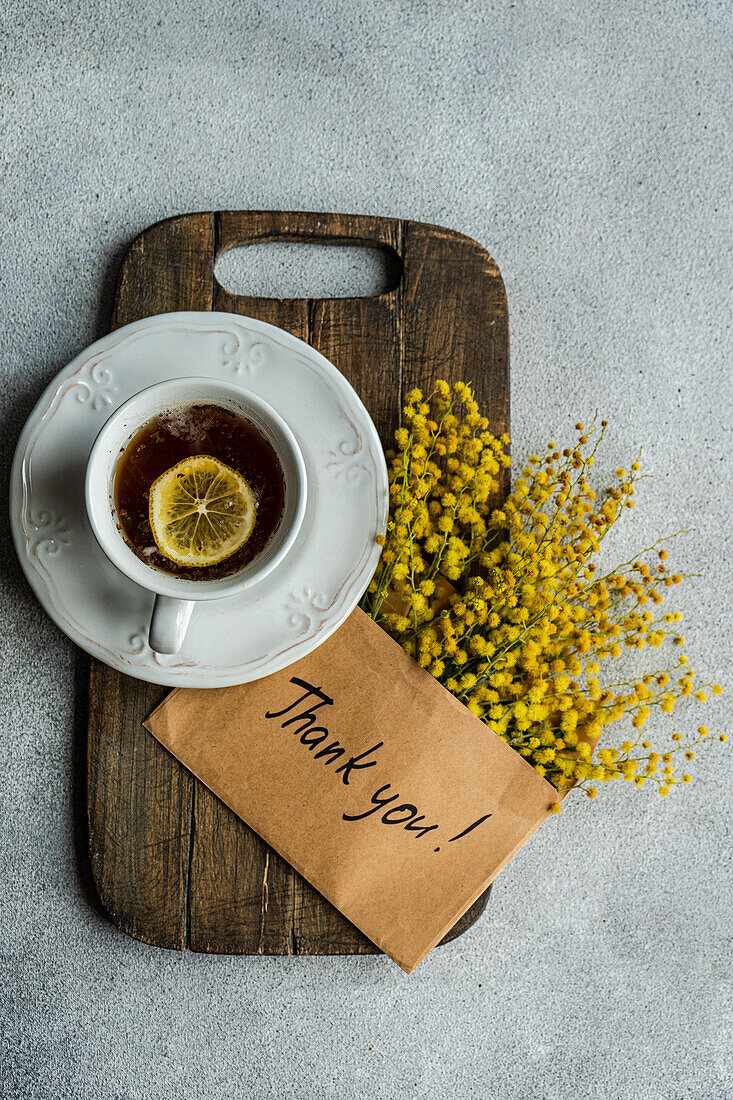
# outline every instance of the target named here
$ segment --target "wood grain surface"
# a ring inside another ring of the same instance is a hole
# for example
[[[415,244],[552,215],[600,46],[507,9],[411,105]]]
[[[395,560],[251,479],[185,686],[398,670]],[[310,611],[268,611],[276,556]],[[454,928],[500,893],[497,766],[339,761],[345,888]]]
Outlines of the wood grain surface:
[[[508,317],[504,288],[497,266],[484,249],[470,238],[437,226],[391,219],[331,214],[229,211],[184,215],[151,226],[133,241],[121,265],[111,317],[111,329],[154,314],[180,310],[220,310],[257,318],[281,326],[321,351],[350,380],[369,410],[386,445],[397,427],[403,393],[415,386],[428,388],[436,378],[470,380],[496,434],[509,430]],[[254,954],[369,954],[379,950],[144,731],[141,722],[167,693],[163,687],[142,683],[93,660],[90,669],[87,786],[90,860],[99,896],[117,927],[150,945],[207,952]],[[234,296],[218,284],[214,274],[215,259],[228,248],[260,242],[294,240],[379,247],[389,250],[400,276],[394,289],[373,297],[328,299],[276,299]],[[459,921],[446,940],[469,928],[487,905],[488,890]]]

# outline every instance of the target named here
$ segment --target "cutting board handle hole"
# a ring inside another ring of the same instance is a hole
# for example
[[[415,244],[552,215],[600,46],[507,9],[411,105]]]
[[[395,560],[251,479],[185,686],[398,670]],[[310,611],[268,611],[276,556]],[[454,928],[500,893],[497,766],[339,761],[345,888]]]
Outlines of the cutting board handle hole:
[[[372,297],[391,292],[398,286],[402,275],[402,264],[396,253],[388,248],[301,241],[273,241],[238,246],[221,253],[215,264],[215,278],[228,293],[244,297],[287,299],[322,299]]]

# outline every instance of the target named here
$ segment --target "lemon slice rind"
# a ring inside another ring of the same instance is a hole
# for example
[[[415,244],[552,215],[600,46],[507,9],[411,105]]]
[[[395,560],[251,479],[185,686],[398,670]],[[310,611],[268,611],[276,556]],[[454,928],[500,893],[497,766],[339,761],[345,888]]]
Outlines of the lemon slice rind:
[[[159,476],[151,486],[149,500],[149,517],[155,543],[164,556],[179,566],[199,568],[218,564],[236,553],[249,539],[256,521],[256,502],[250,485],[240,473],[214,457],[207,455],[197,455],[182,460]]]

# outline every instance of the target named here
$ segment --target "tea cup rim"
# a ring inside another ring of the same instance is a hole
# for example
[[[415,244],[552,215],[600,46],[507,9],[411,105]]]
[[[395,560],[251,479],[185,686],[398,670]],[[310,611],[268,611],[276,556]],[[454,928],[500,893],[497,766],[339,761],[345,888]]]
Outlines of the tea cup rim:
[[[156,383],[137,392],[120,405],[103,424],[91,447],[85,474],[85,498],[87,515],[96,540],[103,552],[122,574],[152,593],[174,599],[197,602],[226,598],[254,585],[272,572],[291,549],[301,527],[306,508],[307,482],[305,462],[299,445],[288,424],[273,407],[257,395],[234,383],[208,377],[185,376]],[[243,416],[261,430],[275,451],[285,477],[285,499],[280,523],[264,548],[254,560],[229,576],[213,579],[191,580],[175,576],[142,561],[123,538],[115,512],[113,496],[114,470],[121,453],[134,434],[158,412],[180,405],[206,402],[216,404],[228,398]],[[123,446],[111,443],[126,417],[130,419]],[[148,410],[140,415],[134,415],[142,408]],[[158,398],[157,408],[150,408]],[[287,519],[287,529],[280,529]]]

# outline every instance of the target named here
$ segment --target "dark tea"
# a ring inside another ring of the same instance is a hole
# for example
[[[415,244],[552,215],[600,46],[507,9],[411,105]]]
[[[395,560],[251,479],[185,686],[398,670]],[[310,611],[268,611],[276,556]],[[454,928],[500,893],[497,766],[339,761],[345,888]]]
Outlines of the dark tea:
[[[176,407],[162,412],[139,430],[125,448],[118,462],[114,486],[115,504],[120,530],[127,544],[144,563],[188,580],[212,580],[231,575],[253,560],[264,549],[279,523],[283,509],[285,490],[282,469],[273,448],[258,430],[242,416],[212,403]],[[256,504],[256,519],[252,531],[244,545],[224,560],[212,565],[186,566],[178,564],[163,554],[156,544],[149,517],[151,485],[162,475],[184,459],[204,455],[213,457],[239,473],[251,488]]]

